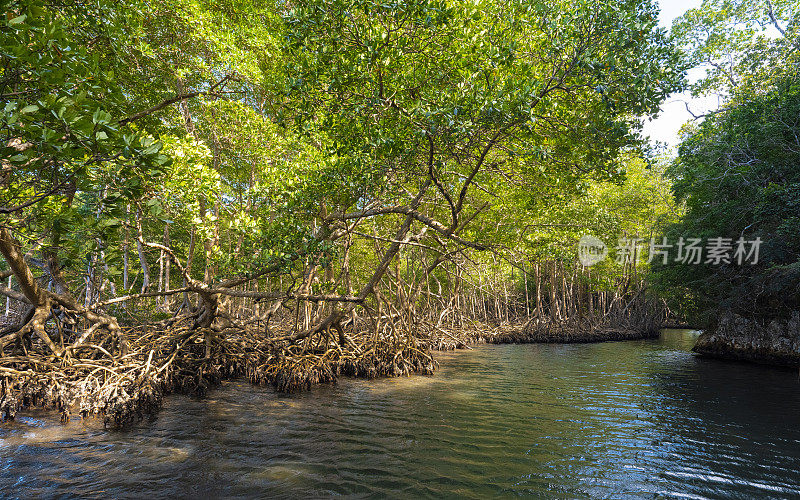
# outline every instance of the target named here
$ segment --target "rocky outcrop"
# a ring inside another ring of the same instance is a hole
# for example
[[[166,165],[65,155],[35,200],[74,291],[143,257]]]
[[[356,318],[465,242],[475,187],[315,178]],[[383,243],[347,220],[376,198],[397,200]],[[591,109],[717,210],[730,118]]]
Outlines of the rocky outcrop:
[[[745,360],[762,363],[786,366],[800,366],[800,312],[795,311],[789,319],[762,321],[747,318],[728,312],[721,317],[716,328],[704,333],[699,337],[693,350],[700,354],[719,358]]]

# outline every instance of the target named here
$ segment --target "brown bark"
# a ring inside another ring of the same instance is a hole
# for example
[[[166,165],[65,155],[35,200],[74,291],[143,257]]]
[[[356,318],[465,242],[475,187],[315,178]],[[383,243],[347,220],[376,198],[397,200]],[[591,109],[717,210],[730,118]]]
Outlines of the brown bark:
[[[39,286],[34,277],[30,268],[25,261],[18,242],[6,227],[1,227],[0,232],[0,251],[13,272],[23,294],[35,309],[32,319],[26,326],[27,330],[21,330],[18,335],[24,335],[29,329],[42,340],[54,354],[59,355],[60,351],[47,334],[44,327],[50,312],[51,302],[47,295]]]

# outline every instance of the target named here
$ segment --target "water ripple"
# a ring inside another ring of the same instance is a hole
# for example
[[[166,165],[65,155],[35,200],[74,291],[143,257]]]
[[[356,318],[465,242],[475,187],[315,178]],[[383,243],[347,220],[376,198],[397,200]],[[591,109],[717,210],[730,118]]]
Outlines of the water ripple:
[[[437,376],[372,381],[346,380],[302,394],[282,395],[241,382],[231,382],[202,400],[171,396],[156,420],[142,422],[129,432],[106,432],[96,420],[59,425],[56,413],[40,412],[0,427],[0,497],[259,497],[297,498],[345,495],[357,498],[458,496],[468,498],[535,496],[551,498],[630,498],[787,497],[800,495],[800,389],[794,373],[757,366],[700,359],[687,352],[694,334],[676,331],[665,334],[660,340],[577,345],[485,346],[471,351],[441,354]]]

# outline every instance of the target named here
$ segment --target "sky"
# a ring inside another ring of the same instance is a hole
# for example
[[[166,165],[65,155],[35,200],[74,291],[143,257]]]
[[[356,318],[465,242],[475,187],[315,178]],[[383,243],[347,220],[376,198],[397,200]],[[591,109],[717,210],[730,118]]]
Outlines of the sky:
[[[692,116],[686,109],[686,103],[696,115],[711,109],[716,109],[718,104],[715,99],[699,99],[693,98],[687,93],[680,93],[671,95],[661,107],[661,111],[656,119],[652,121],[645,121],[644,128],[644,134],[650,137],[652,141],[658,141],[666,143],[673,148],[678,145],[678,129],[687,121],[692,120]],[[702,0],[658,0],[661,10],[659,23],[662,27],[670,28],[673,20],[689,9],[699,7]],[[697,70],[688,74],[690,79],[695,79],[703,75],[704,70]]]

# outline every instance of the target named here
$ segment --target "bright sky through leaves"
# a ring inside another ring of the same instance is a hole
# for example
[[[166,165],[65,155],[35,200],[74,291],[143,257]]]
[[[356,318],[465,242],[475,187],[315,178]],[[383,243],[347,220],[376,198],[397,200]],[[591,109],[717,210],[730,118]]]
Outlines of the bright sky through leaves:
[[[693,118],[686,108],[687,102],[691,111],[698,115],[709,109],[713,109],[718,106],[714,97],[705,99],[694,98],[687,92],[672,95],[661,107],[661,112],[656,120],[645,122],[644,134],[650,137],[652,141],[663,142],[674,148],[678,143],[678,131],[685,122]],[[670,29],[674,19],[680,16],[689,9],[699,7],[702,0],[658,0],[661,9],[660,18],[660,26]],[[702,76],[704,72],[702,68],[690,72],[689,77],[693,80]]]

